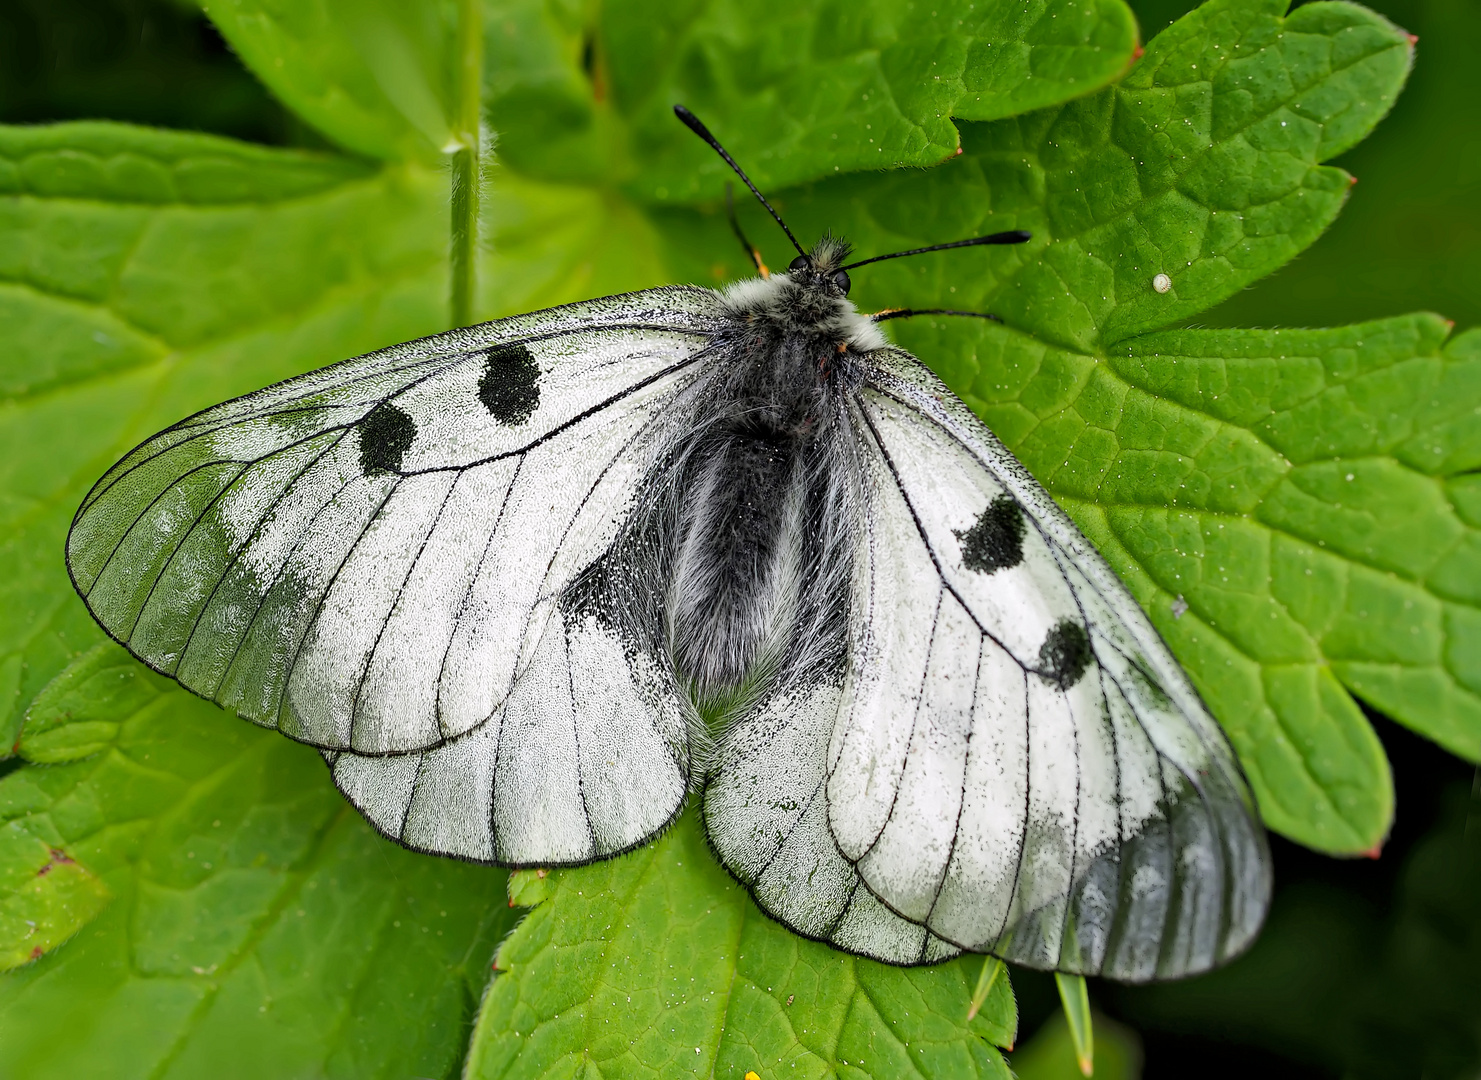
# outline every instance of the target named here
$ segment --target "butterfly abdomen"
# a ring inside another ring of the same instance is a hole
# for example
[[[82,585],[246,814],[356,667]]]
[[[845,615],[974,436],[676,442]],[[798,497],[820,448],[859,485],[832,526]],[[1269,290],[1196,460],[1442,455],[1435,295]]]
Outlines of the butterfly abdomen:
[[[785,432],[723,429],[708,436],[693,456],[682,497],[676,560],[670,598],[672,651],[678,673],[694,685],[701,698],[739,686],[765,653],[796,586],[799,524],[806,500],[803,440]]]

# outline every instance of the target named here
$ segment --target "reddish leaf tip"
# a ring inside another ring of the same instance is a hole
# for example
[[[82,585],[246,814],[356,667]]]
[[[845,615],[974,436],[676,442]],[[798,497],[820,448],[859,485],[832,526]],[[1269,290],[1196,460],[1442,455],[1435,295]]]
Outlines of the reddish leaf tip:
[[[34,961],[38,959],[44,954],[45,950],[40,946],[34,946],[29,957],[30,961]]]
[[[1411,33],[1407,35],[1409,43],[1411,47],[1415,45],[1419,40],[1419,36]]]
[[[1382,844],[1380,843],[1361,853],[1364,857],[1375,860],[1381,857],[1382,849]]]

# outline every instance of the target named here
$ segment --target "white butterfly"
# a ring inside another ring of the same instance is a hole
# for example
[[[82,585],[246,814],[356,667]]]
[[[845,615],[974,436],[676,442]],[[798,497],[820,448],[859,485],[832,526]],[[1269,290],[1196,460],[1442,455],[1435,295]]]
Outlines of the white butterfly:
[[[146,664],[244,717],[321,749],[341,790],[381,832],[417,850],[512,866],[576,865],[634,849],[672,823],[695,788],[714,851],[766,911],[800,934],[895,964],[929,963],[972,949],[1034,967],[1136,980],[1196,973],[1234,955],[1253,938],[1269,901],[1269,857],[1251,796],[1226,741],[1145,615],[1075,526],[1003,446],[917,359],[894,347],[847,298],[846,246],[827,237],[782,273],[715,291],[681,285],[585,302],[437,335],[335,365],[201,412],[143,443],[103,475],[79,509],[67,545],[75,584],[100,624]],[[964,244],[1027,239],[1006,233]]]

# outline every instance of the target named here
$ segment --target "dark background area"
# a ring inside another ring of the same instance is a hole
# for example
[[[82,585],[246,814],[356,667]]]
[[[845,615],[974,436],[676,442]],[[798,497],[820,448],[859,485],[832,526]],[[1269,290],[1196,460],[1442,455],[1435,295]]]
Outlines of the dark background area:
[[[1481,1076],[1481,802],[1476,770],[1383,717],[1370,714],[1393,764],[1398,803],[1394,829],[1378,860],[1333,860],[1275,838],[1277,894],[1267,928],[1251,954],[1209,977],[1140,989],[1092,983],[1094,1004],[1142,1033],[1146,1080],[1200,1076],[1414,1078],[1440,1079]],[[1210,326],[1333,326],[1421,309],[1439,311],[1464,329],[1481,323],[1481,8],[1479,0],[1369,0],[1370,5],[1419,37],[1415,73],[1393,113],[1371,137],[1336,162],[1360,179],[1338,223],[1300,259],[1196,320]],[[0,0],[0,122],[27,123],[95,117],[212,132],[268,144],[322,146],[322,140],[274,100],[238,62],[204,16],[186,3],[169,0]],[[1052,978],[1014,970],[1024,1033],[1028,1035],[1060,1008]],[[1147,39],[1196,4],[1186,0],[1132,0]]]

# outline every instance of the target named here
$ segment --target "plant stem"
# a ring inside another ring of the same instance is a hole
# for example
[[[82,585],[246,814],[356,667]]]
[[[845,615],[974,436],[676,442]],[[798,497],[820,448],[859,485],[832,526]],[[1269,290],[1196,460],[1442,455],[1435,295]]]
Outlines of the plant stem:
[[[451,155],[451,207],[450,296],[451,322],[454,327],[470,325],[474,321],[473,310],[479,237],[480,169],[480,125],[483,55],[482,0],[459,0],[456,109],[453,134],[458,145]]]
[[[977,1015],[1000,976],[1004,973],[1005,967],[1004,963],[995,957],[985,955],[978,982],[973,994],[967,1018],[968,1023]]]

